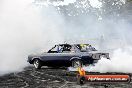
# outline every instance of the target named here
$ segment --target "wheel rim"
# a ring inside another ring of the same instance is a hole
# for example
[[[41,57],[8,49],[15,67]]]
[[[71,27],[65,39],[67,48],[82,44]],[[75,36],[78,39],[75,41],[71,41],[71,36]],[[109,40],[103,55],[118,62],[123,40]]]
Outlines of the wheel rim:
[[[73,63],[73,67],[77,68],[75,67],[81,67],[82,66],[80,61],[79,60],[75,60]]]
[[[39,61],[37,60],[35,60],[34,63],[35,68],[38,68],[39,64]]]

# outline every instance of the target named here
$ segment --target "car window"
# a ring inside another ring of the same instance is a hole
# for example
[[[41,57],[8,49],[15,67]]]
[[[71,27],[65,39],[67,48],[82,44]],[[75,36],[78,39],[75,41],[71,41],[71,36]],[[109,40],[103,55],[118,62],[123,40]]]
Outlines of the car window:
[[[71,51],[71,45],[65,44],[61,45],[57,45],[47,52],[50,53],[66,53],[67,51],[67,53]]]
[[[71,45],[63,45],[62,47],[62,51],[63,53],[67,53],[71,51]]]
[[[48,53],[58,53],[58,45],[55,45],[53,48],[48,51]]]
[[[96,49],[90,45],[88,44],[77,44],[77,46],[76,47],[82,52],[92,51],[96,51]]]
[[[70,51],[71,47],[69,46],[64,46],[63,51]]]
[[[57,45],[56,47],[55,47],[50,51],[57,51],[58,47]]]

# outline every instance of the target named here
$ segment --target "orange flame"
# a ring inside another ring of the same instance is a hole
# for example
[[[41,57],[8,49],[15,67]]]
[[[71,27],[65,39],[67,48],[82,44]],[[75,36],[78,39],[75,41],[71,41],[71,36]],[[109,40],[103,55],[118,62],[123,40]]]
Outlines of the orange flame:
[[[85,74],[86,74],[84,69],[80,67],[79,66],[78,71],[80,75],[81,76],[85,76]]]

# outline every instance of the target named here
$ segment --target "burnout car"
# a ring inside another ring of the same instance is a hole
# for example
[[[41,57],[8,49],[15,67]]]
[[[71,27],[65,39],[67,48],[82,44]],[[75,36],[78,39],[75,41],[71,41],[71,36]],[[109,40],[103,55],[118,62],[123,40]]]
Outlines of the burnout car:
[[[28,56],[28,61],[29,63],[34,65],[36,69],[40,69],[42,66],[57,67],[71,67],[69,66],[76,67],[80,67],[80,66],[93,64],[99,62],[97,61],[101,59],[101,57],[103,57],[109,59],[109,53],[104,53],[98,52],[95,48],[88,44],[60,44],[56,45],[47,52],[38,54],[33,54]]]

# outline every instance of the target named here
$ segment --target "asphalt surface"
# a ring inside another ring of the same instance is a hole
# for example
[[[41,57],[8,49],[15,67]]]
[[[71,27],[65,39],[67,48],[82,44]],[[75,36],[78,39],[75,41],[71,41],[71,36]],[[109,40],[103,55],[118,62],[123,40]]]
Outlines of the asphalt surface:
[[[104,87],[109,88],[132,88],[132,83],[118,84],[119,83],[113,84],[93,84],[87,83],[83,85],[78,85],[77,83],[76,74],[78,73],[74,72],[70,72],[65,68],[58,68],[60,69],[54,68],[43,68],[39,70],[35,70],[34,67],[26,67],[24,71],[17,73],[13,73],[5,75],[0,77],[0,88],[106,88]],[[99,74],[94,72],[93,74]],[[131,75],[132,77],[132,74],[130,74]],[[114,74],[116,74],[115,72]]]

